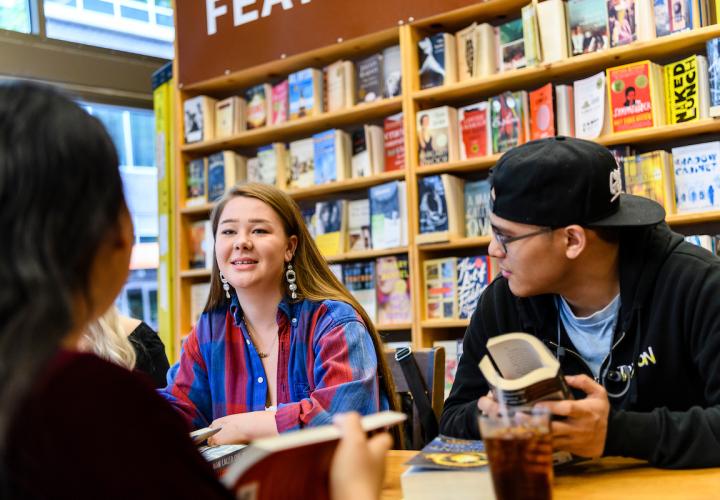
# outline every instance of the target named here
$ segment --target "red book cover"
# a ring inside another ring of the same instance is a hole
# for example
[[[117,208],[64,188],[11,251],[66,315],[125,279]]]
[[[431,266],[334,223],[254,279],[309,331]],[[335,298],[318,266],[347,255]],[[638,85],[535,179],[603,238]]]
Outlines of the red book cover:
[[[464,107],[458,110],[458,115],[459,127],[461,135],[461,159],[467,159],[481,157],[488,154],[488,102],[482,102],[477,104]]]
[[[385,158],[385,171],[399,170],[405,168],[405,153],[403,123],[403,115],[400,113],[387,117],[384,122]]]
[[[550,83],[529,93],[530,121],[530,140],[552,137],[556,135],[553,99],[553,88],[551,83]]]
[[[650,78],[650,61],[645,61],[639,62],[607,69],[608,95],[612,113],[612,126],[613,132],[617,132],[645,128],[654,126]]]
[[[272,88],[272,125],[283,123],[288,120],[288,81],[284,80]]]

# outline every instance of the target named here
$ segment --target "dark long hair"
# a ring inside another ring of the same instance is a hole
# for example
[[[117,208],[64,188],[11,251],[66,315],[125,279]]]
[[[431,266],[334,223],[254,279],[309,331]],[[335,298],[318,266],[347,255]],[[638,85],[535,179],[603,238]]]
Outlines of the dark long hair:
[[[216,205],[211,216],[213,235],[216,235],[220,217],[227,202],[236,197],[246,197],[260,200],[272,208],[281,220],[286,236],[297,235],[298,243],[292,262],[296,272],[297,293],[299,300],[304,298],[314,301],[320,301],[328,299],[344,302],[352,306],[361,317],[369,331],[376,351],[378,370],[381,383],[380,389],[386,393],[392,410],[400,408],[397,402],[393,380],[385,359],[383,343],[375,327],[367,314],[355,298],[334,275],[316,245],[305,224],[298,206],[288,194],[272,186],[258,183],[247,183],[232,188]],[[228,300],[225,296],[219,276],[219,268],[214,258],[209,295],[205,310],[208,311],[226,305]],[[283,286],[281,276],[279,286]]]
[[[115,147],[103,126],[71,100],[50,87],[23,82],[0,84],[0,234],[3,240],[0,249],[0,456],[5,459],[7,435],[14,413],[43,367],[69,333],[83,325],[75,324],[74,307],[78,300],[90,308],[90,273],[101,241],[117,229],[121,211],[126,209]],[[3,459],[0,479],[7,481]]]

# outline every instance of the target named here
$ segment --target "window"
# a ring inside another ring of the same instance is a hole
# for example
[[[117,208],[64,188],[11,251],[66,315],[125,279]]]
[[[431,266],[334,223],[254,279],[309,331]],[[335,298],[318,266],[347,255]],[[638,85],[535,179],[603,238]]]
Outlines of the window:
[[[43,0],[47,37],[168,59],[173,59],[173,45],[174,35],[172,13],[172,6],[170,0]]]
[[[31,33],[31,22],[29,0],[0,0],[0,29],[10,30],[25,33]]]

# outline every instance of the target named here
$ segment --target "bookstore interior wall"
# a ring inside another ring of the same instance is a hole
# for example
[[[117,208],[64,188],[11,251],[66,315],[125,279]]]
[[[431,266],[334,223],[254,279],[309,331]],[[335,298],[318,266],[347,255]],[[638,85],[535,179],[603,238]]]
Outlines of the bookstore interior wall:
[[[720,218],[719,132],[720,98],[720,35],[713,2],[662,0],[547,0],[539,2],[493,0],[272,63],[179,88],[177,102],[178,129],[175,256],[175,351],[205,303],[213,243],[207,221],[214,202],[232,184],[249,180],[272,183],[289,192],[298,203],[316,241],[337,275],[363,304],[387,342],[410,342],[417,347],[441,343],[453,360],[480,292],[494,276],[493,264],[488,257],[488,171],[505,150],[529,140],[556,135],[579,136],[610,147],[622,169],[624,190],[656,199],[665,206],[670,226],[713,251]]]

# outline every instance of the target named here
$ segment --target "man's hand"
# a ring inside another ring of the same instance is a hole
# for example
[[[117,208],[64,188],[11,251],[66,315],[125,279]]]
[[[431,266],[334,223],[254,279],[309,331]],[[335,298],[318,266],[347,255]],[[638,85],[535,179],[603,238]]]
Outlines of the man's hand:
[[[554,449],[567,451],[579,456],[590,458],[600,457],[604,449],[607,431],[609,410],[610,406],[606,390],[586,375],[564,377],[569,386],[582,390],[588,395],[584,400],[545,401],[536,405],[548,408],[552,414],[568,417],[563,421],[552,421],[553,445]]]
[[[208,439],[208,444],[212,446],[224,444],[235,444],[246,443],[256,438],[273,436],[278,434],[275,419],[275,411],[255,411],[253,412],[229,415],[214,420],[209,427],[214,428],[221,426],[222,428],[219,432]]]
[[[499,405],[495,399],[492,391],[489,391],[486,396],[481,397],[478,401],[477,406],[481,413],[486,415],[493,414],[497,414],[499,410]]]

